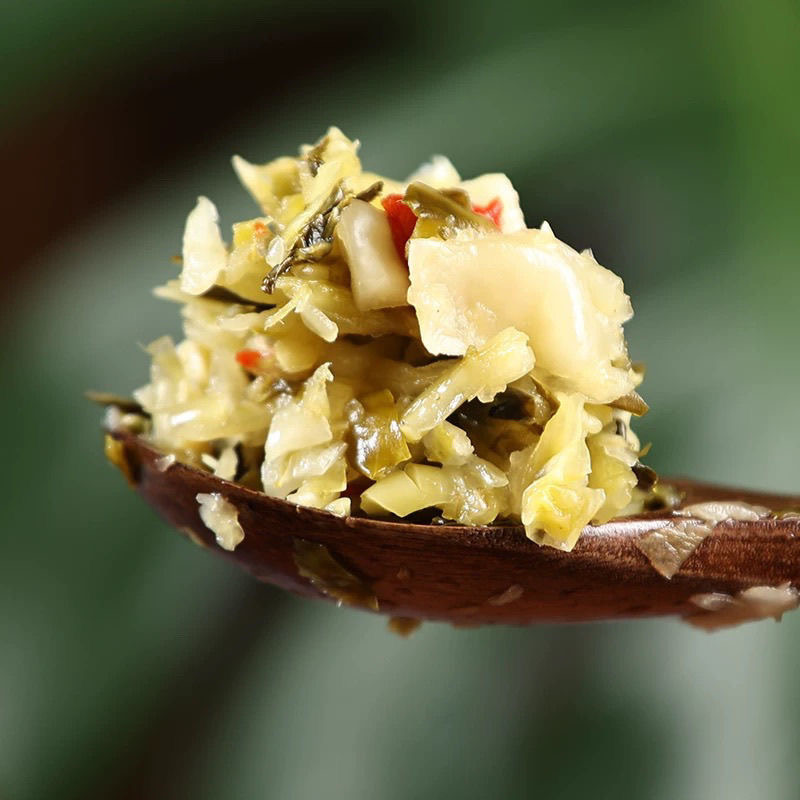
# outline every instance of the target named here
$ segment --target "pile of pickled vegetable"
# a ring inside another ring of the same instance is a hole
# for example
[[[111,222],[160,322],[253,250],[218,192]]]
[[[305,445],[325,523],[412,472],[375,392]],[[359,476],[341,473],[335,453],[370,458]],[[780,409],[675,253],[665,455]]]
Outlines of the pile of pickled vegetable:
[[[648,408],[636,392],[642,373],[629,361],[622,325],[633,313],[620,278],[598,264],[590,251],[578,252],[559,240],[547,224],[527,229],[515,190],[505,174],[489,174],[463,181],[447,158],[437,156],[402,183],[363,171],[356,145],[334,127],[317,144],[260,166],[235,157],[233,167],[261,210],[255,218],[234,224],[230,244],[225,243],[214,204],[202,196],[186,221],[180,276],[156,290],[156,295],[182,304],[185,338],[176,344],[166,336],[150,344],[151,382],[134,394],[148,416],[144,434],[155,447],[187,464],[276,497],[340,515],[355,514],[475,525],[521,521],[532,540],[569,551],[586,524],[641,510],[654,475],[639,464],[640,446],[629,422]]]

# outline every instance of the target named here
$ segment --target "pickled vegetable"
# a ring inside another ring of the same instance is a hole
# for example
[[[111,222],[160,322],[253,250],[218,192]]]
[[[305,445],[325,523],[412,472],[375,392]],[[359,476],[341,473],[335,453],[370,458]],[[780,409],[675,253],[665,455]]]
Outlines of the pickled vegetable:
[[[548,225],[527,229],[516,191],[507,176],[494,172],[464,181],[445,156],[436,156],[403,182],[362,170],[355,143],[333,127],[318,143],[301,147],[298,155],[258,165],[234,156],[234,170],[257,204],[258,216],[235,223],[227,246],[213,202],[201,196],[186,221],[180,275],[155,291],[159,297],[181,304],[185,338],[177,343],[165,336],[150,344],[151,376],[127,407],[108,418],[116,425],[132,425],[165,453],[165,469],[176,460],[275,497],[342,516],[354,513],[484,526],[499,521],[521,522],[530,539],[569,551],[585,526],[665,502],[631,429],[632,418],[648,409],[638,390],[644,371],[630,363],[622,327],[633,311],[619,278],[596,262],[590,251],[578,252],[556,238]],[[225,548],[237,546],[236,510],[210,494],[199,498],[200,512]],[[345,571],[332,582],[350,583]]]

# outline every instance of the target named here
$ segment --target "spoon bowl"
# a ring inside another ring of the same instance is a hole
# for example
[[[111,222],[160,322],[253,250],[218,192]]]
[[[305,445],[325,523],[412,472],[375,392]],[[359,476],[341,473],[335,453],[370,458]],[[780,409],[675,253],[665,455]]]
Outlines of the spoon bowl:
[[[688,616],[699,611],[691,597],[711,593],[734,595],[749,588],[800,582],[800,515],[784,514],[751,521],[727,520],[715,526],[670,580],[661,575],[636,544],[640,538],[676,520],[674,511],[653,512],[587,527],[570,553],[538,546],[527,538],[521,525],[491,526],[425,525],[358,517],[341,517],[276,499],[179,463],[159,470],[159,453],[131,432],[120,429],[111,432],[120,464],[139,493],[171,525],[220,556],[232,560],[259,579],[299,594],[360,606],[395,617],[444,621],[466,626],[491,623],[514,624],[595,620],[666,615]],[[682,505],[724,500],[737,501],[779,510],[800,506],[800,498],[733,489],[682,479],[668,481],[683,494]],[[200,518],[196,494],[217,492],[236,507],[245,539],[232,551],[223,550]]]

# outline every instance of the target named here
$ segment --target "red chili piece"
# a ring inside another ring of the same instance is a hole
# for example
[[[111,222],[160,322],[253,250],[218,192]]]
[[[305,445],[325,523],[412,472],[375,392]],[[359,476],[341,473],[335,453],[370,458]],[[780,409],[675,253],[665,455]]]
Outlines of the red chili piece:
[[[258,351],[250,349],[244,349],[237,352],[235,357],[237,362],[246,369],[253,369],[257,367],[262,357],[262,353]]]
[[[499,197],[495,197],[486,206],[473,205],[473,211],[488,218],[493,221],[495,225],[499,228],[501,227],[501,219],[503,211],[503,205],[501,200]]]
[[[404,202],[402,194],[389,194],[381,201],[388,219],[394,244],[399,255],[405,262],[406,258],[406,245],[412,234],[418,220],[412,209]]]

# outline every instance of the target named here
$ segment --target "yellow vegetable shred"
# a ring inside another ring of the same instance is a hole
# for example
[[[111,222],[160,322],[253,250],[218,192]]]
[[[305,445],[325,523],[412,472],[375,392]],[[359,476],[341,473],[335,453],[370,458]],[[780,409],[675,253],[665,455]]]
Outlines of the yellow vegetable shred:
[[[256,204],[253,215],[223,233],[215,204],[202,196],[186,221],[181,271],[156,294],[181,305],[185,338],[177,344],[165,336],[150,344],[151,381],[134,394],[149,422],[145,435],[164,452],[198,469],[209,470],[278,498],[341,515],[356,514],[470,525],[521,523],[531,540],[570,551],[586,525],[642,509],[654,474],[638,463],[640,444],[631,429],[632,417],[648,410],[637,391],[642,371],[631,366],[622,327],[633,313],[621,280],[586,251],[578,252],[557,238],[548,224],[528,228],[511,180],[497,171],[464,181],[448,159],[438,155],[403,182],[362,170],[357,144],[333,127],[319,141],[264,165],[233,157],[234,170]]]

